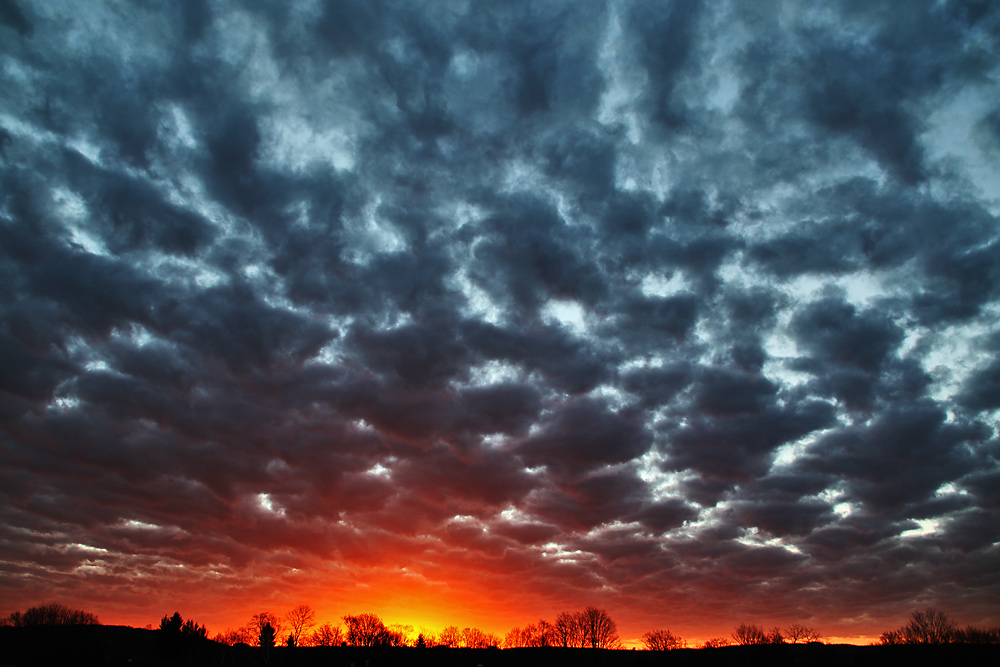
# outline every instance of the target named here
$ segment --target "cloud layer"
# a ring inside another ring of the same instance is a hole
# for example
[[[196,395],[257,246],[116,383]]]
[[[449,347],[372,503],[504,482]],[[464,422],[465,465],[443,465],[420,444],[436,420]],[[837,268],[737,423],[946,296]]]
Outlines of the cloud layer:
[[[629,2],[259,2],[232,0],[138,5],[17,0],[0,3],[0,276],[0,586],[13,609],[51,598],[88,603],[106,619],[156,620],[176,599],[212,622],[236,624],[261,603],[306,602],[335,615],[372,609],[391,615],[495,627],[594,603],[612,610],[629,637],[666,624],[682,635],[724,634],[737,621],[810,622],[837,636],[876,634],[927,603],[947,609],[961,622],[998,622],[1000,316],[999,11],[987,2],[860,4]]]

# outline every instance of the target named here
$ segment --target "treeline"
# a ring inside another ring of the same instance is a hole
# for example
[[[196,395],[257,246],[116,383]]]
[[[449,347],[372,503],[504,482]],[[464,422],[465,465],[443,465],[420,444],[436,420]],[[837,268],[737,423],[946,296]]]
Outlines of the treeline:
[[[951,643],[974,644],[1000,644],[1000,626],[986,627],[970,625],[963,628],[959,627],[943,612],[932,609],[927,609],[912,613],[910,622],[901,628],[884,632],[877,643],[881,645],[926,644],[946,644]]]
[[[544,619],[522,627],[514,627],[502,637],[473,627],[448,626],[436,634],[423,629],[414,637],[413,626],[387,625],[374,613],[342,616],[343,626],[327,622],[317,626],[316,613],[307,605],[299,605],[281,616],[265,611],[253,615],[246,625],[214,635],[213,641],[229,645],[244,644],[268,649],[280,644],[287,646],[413,647],[494,648],[548,647],[614,649],[622,647],[616,623],[605,610],[590,606],[579,612],[562,612],[552,622]],[[1000,626],[987,627],[971,625],[961,628],[943,612],[927,609],[912,613],[910,622],[898,629],[883,632],[875,645],[927,644],[1000,644]],[[736,627],[730,637],[716,637],[703,642],[699,648],[716,648],[735,644],[745,646],[819,642],[823,636],[817,629],[800,624],[765,629],[759,625],[743,623]],[[0,617],[0,626],[23,627],[100,624],[96,614],[55,603],[48,603]],[[209,637],[205,626],[174,612],[161,618],[158,630],[165,636]],[[652,651],[663,651],[688,647],[688,642],[666,629],[647,631],[641,638],[644,649]]]
[[[732,634],[733,643],[744,646],[753,645],[818,642],[822,639],[822,634],[815,628],[799,624],[793,624],[783,628],[778,626],[773,627],[769,630],[754,624],[740,624]],[[710,646],[706,643],[705,647],[711,647],[723,645],[728,645],[728,640],[708,640],[715,643]]]
[[[783,628],[776,626],[766,631],[763,627],[752,624],[740,624],[729,637],[719,637],[708,639],[699,648],[717,648],[734,645],[794,644],[798,643],[817,642],[822,639],[822,635],[817,629],[800,624],[792,624]],[[654,651],[662,651],[688,647],[687,641],[667,630],[654,630],[646,633],[641,637],[644,649]]]
[[[540,620],[523,628],[515,627],[506,634],[502,644],[503,648],[534,647],[595,648],[610,649],[622,647],[616,624],[605,610],[590,606],[580,612],[563,612],[552,622]]]
[[[246,625],[217,634],[213,640],[230,645],[242,643],[254,646],[266,646],[277,637],[287,646],[417,647],[484,648],[551,647],[601,648],[610,649],[622,647],[616,624],[605,610],[590,606],[579,612],[563,612],[553,621],[542,620],[524,627],[515,627],[503,637],[472,627],[447,626],[437,634],[422,630],[414,639],[412,626],[387,625],[377,615],[370,613],[342,616],[343,626],[325,623],[317,627],[315,613],[306,605],[301,605],[281,616],[266,611],[254,614]]]
[[[265,611],[254,614],[246,625],[236,629],[228,629],[222,633],[217,634],[212,638],[217,642],[233,645],[240,643],[261,646],[261,636],[268,637],[273,644],[276,640],[292,646],[307,644],[318,646],[328,646],[341,645],[342,635],[339,627],[335,628],[326,623],[313,633],[308,632],[317,625],[315,613],[308,605],[299,605],[281,616]]]
[[[204,625],[200,625],[190,619],[184,621],[178,611],[171,616],[164,616],[161,620],[159,630],[164,633],[170,635],[180,634],[204,638],[207,636],[207,629]]]
[[[60,625],[100,625],[97,615],[82,610],[72,609],[57,603],[49,603],[30,608],[23,613],[16,611],[6,616],[0,618],[0,626],[17,627],[51,626]]]

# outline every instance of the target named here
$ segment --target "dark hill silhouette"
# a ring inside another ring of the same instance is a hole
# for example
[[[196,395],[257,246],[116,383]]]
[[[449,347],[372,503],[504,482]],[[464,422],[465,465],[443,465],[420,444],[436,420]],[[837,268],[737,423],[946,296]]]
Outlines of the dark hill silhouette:
[[[80,667],[121,665],[159,667],[178,665],[220,665],[224,655],[230,648],[207,639],[188,635],[169,636],[159,631],[120,626],[92,625],[62,626],[0,627],[0,667],[20,667],[58,665]]]
[[[621,650],[542,648],[493,649],[314,647],[272,648],[268,663],[273,667],[347,667],[351,665],[375,667],[649,667],[774,667],[882,667],[886,665],[971,665],[1000,663],[1000,645],[911,645],[896,646],[798,645],[733,646],[713,649],[680,649],[664,652]],[[264,667],[262,650],[246,646],[229,647],[204,638],[185,635],[169,637],[159,631],[117,626],[58,626],[20,628],[0,627],[0,667],[96,666],[107,667]]]

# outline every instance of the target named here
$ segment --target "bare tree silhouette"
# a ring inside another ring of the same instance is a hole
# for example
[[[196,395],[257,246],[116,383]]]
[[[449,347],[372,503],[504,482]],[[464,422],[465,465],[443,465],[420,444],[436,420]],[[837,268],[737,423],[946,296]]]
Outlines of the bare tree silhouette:
[[[648,650],[659,651],[664,651],[683,647],[685,644],[683,640],[675,636],[668,630],[654,630],[645,633],[642,637],[643,646]]]
[[[315,612],[307,605],[302,604],[297,606],[286,613],[285,618],[289,626],[290,634],[295,645],[299,645],[302,634],[315,625]]]
[[[455,648],[459,647],[461,640],[461,632],[457,626],[448,626],[442,630],[439,636],[438,641],[440,645]]]
[[[768,643],[768,639],[767,635],[761,627],[753,624],[740,624],[733,633],[733,638],[738,645],[758,645]]]
[[[274,614],[270,612],[264,611],[256,614],[252,617],[248,627],[248,634],[251,641],[257,641],[259,646],[259,640],[263,635],[265,626],[270,626],[272,634],[272,638],[282,635],[282,625],[280,619]]]
[[[500,645],[499,638],[494,635],[485,632],[477,628],[471,628],[467,627],[462,630],[461,635],[462,644],[468,648],[474,648],[481,649]]]
[[[552,624],[544,620],[539,620],[538,624],[530,624],[524,628],[516,627],[511,629],[506,635],[503,641],[504,648],[529,647],[543,647],[554,646],[559,643]]]
[[[912,612],[910,623],[897,630],[892,630],[884,632],[877,643],[884,645],[903,644],[937,644],[954,642],[959,636],[960,632],[955,624],[949,619],[946,613],[929,608],[924,610]]]
[[[23,613],[15,611],[5,617],[0,625],[19,627],[59,625],[100,625],[98,617],[92,613],[77,609],[73,609],[57,603],[49,603],[30,608]]]
[[[718,637],[716,638],[711,638],[707,640],[703,643],[702,648],[717,648],[729,646],[733,643],[727,638],[725,637]]]
[[[386,643],[387,628],[377,615],[370,613],[364,613],[356,616],[348,615],[343,617],[346,628],[346,640],[349,645],[365,647],[379,646]]]
[[[822,634],[817,629],[799,624],[791,624],[785,630],[785,636],[793,643],[817,641],[822,638]]]
[[[928,643],[932,644],[949,643],[954,641],[957,627],[949,618],[946,613],[929,608],[922,611],[916,611],[912,613],[911,620],[903,629],[904,634],[908,643]]]
[[[579,620],[579,615],[568,612],[562,612],[557,617],[553,627],[553,632],[556,644],[563,647],[571,647],[582,646],[582,629]]]
[[[621,645],[616,625],[605,610],[590,606],[581,613],[581,618],[584,635],[584,643],[591,648],[617,648]]]
[[[971,644],[1000,644],[1000,626],[988,627],[970,625],[965,628],[956,632],[956,642]]]
[[[344,641],[342,629],[338,626],[333,626],[329,623],[325,623],[314,631],[310,637],[310,641],[313,646],[322,646],[327,647],[334,646],[338,646]]]

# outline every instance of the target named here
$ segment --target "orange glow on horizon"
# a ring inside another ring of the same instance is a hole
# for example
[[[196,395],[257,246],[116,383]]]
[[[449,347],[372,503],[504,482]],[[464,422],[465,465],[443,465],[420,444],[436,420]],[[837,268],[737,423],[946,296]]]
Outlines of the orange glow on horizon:
[[[81,589],[75,597],[12,603],[7,612],[52,600],[95,613],[103,624],[156,628],[161,618],[178,610],[182,617],[206,626],[210,637],[246,626],[254,614],[266,611],[282,617],[295,606],[306,603],[316,612],[316,626],[326,623],[343,627],[343,615],[374,612],[388,626],[409,626],[411,641],[421,632],[437,637],[445,627],[476,628],[502,639],[511,629],[537,623],[541,618],[552,623],[560,612],[578,612],[591,605],[606,609],[616,624],[624,648],[642,648],[641,636],[650,630],[668,629],[695,649],[711,638],[729,638],[739,622],[755,623],[767,629],[799,621],[819,629],[826,643],[870,644],[885,630],[899,626],[899,622],[869,619],[825,624],[820,617],[792,618],[736,610],[720,615],[718,600],[709,591],[695,600],[664,607],[655,604],[648,596],[619,591],[602,597],[548,580],[534,579],[530,567],[501,558],[477,561],[459,550],[434,554],[435,561],[412,559],[407,567],[393,566],[390,552],[381,552],[377,563],[366,566],[335,563],[299,555],[290,566],[251,567],[219,576],[211,567],[174,569],[160,578],[135,578],[119,588],[105,587],[100,596],[85,597],[92,589]]]
[[[510,629],[538,622],[541,618],[552,622],[559,611],[534,617],[522,615],[522,620],[511,622],[511,618],[519,615],[515,612],[496,609],[493,615],[480,611],[471,615],[466,602],[452,606],[440,600],[430,600],[422,607],[415,599],[408,604],[389,603],[382,606],[362,604],[359,599],[357,604],[339,603],[336,609],[331,605],[310,605],[316,613],[315,628],[325,623],[343,627],[342,617],[349,614],[376,613],[387,626],[401,626],[409,629],[409,639],[412,643],[421,632],[427,637],[437,638],[445,627],[454,626],[460,628],[473,627],[497,636],[501,642]],[[102,614],[98,608],[91,606],[103,624],[156,628],[161,617],[179,611],[185,619],[190,619],[207,626],[209,637],[246,625],[255,613],[267,611],[283,618],[285,613],[295,605],[263,604],[256,607],[238,612],[201,613],[195,608],[171,608],[145,614]],[[643,649],[642,634],[648,630],[668,628],[684,640],[687,648],[700,648],[708,639],[724,637],[731,640],[732,627],[726,626],[707,632],[703,625],[700,632],[686,635],[680,625],[650,625],[637,630],[634,624],[623,625],[612,613],[617,623],[623,649]],[[879,634],[867,635],[824,634],[821,641],[826,644],[868,645],[877,641]]]

